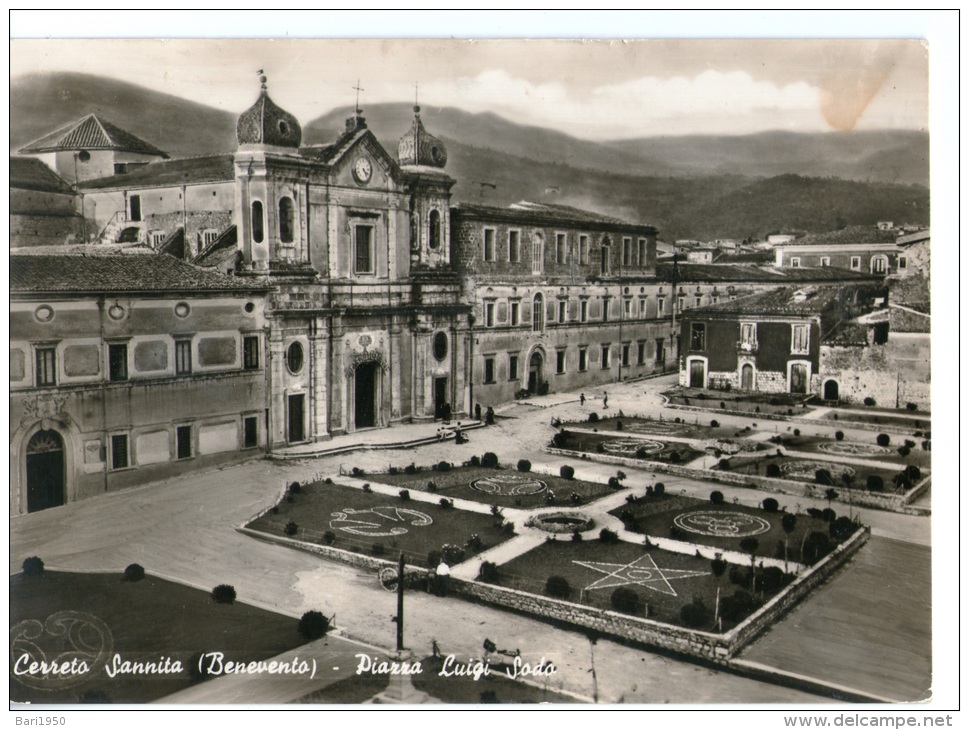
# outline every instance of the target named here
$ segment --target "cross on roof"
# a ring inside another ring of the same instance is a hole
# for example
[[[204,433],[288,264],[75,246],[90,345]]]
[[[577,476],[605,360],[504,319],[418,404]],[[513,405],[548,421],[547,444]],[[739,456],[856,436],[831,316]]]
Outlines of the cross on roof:
[[[359,104],[359,96],[360,92],[365,90],[360,86],[360,81],[358,77],[356,86],[350,88],[355,89],[357,93],[356,96],[356,113],[360,114],[362,111]]]

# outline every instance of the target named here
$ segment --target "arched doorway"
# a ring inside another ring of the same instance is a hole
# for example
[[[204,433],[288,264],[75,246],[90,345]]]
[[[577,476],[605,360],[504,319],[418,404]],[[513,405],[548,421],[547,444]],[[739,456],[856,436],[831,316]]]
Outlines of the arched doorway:
[[[544,359],[542,353],[536,349],[529,358],[527,385],[527,390],[531,393],[538,393],[543,382],[543,371]]]
[[[65,465],[64,442],[60,434],[53,430],[42,429],[32,436],[27,445],[26,452],[27,512],[33,512],[65,504]]]
[[[749,363],[742,365],[741,374],[741,389],[751,391],[755,389],[754,376],[754,367]]]
[[[824,383],[823,396],[824,400],[838,401],[839,397],[839,386],[836,380],[829,380]]]
[[[707,364],[705,359],[701,358],[690,358],[688,361],[688,387],[695,388],[706,388],[706,376]]]
[[[356,368],[354,378],[354,388],[355,408],[354,413],[355,419],[354,423],[356,429],[372,427],[377,425],[376,409],[377,403],[377,374],[379,366],[377,362],[368,362],[360,365]]]

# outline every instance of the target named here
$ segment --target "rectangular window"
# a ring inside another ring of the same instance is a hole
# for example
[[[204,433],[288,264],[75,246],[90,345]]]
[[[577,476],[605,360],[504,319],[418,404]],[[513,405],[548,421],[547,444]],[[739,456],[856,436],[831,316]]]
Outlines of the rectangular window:
[[[509,354],[509,380],[517,380],[519,376],[518,371],[518,354]]]
[[[792,337],[791,352],[794,354],[807,354],[809,351],[809,325],[805,324],[792,325]]]
[[[853,270],[860,270],[861,266],[861,258],[858,256],[852,256],[850,260],[850,268]]]
[[[587,265],[589,261],[589,239],[587,235],[579,235],[579,263],[582,265]]]
[[[487,384],[491,384],[495,382],[495,361],[494,357],[486,357],[484,361],[485,367],[485,371],[484,382]]]
[[[752,347],[756,345],[757,341],[757,334],[756,323],[741,323],[741,345]]]
[[[532,248],[532,275],[541,275],[544,270],[544,240],[537,235],[533,237]]]
[[[556,233],[556,262],[559,264],[566,264],[568,263],[567,259],[566,234],[562,233]]]
[[[495,241],[495,230],[490,228],[484,228],[484,244],[483,259],[487,262],[493,262],[496,260]]]
[[[607,275],[609,272],[609,247],[604,245],[600,248],[600,271],[601,275]]]
[[[665,314],[665,299],[660,296],[657,300],[657,316],[661,316]]]
[[[601,367],[604,369],[608,369],[611,365],[610,361],[611,349],[611,345],[601,345]]]
[[[560,300],[558,303],[558,323],[565,323],[567,320],[567,308],[568,302],[565,300]]]
[[[518,326],[520,323],[520,302],[516,301],[510,302],[510,324],[513,326]]]
[[[191,340],[175,340],[175,371],[176,375],[186,375],[192,373],[192,345]]]
[[[621,353],[622,360],[621,361],[623,367],[629,367],[630,363],[630,343],[623,343]]]
[[[244,418],[243,422],[244,432],[244,448],[253,448],[258,446],[258,418],[254,416]]]
[[[641,267],[645,267],[647,264],[647,240],[641,237],[638,241],[638,263]]]
[[[639,315],[642,319],[647,317],[647,298],[639,298]]]
[[[800,266],[801,261],[799,257],[793,257],[790,263],[792,268],[799,268]]]
[[[588,354],[587,347],[580,347],[579,350],[578,371],[586,371],[588,368]]]
[[[580,301],[580,322],[588,322],[588,301],[584,299]]]
[[[899,256],[897,260],[897,265],[898,269],[907,269],[907,257],[903,256]]]
[[[36,349],[36,386],[48,386],[56,384],[56,348],[52,347],[45,347]]]
[[[646,361],[646,356],[645,341],[639,341],[637,344],[637,358],[638,364],[643,365]]]
[[[632,264],[632,242],[631,238],[623,238],[623,248],[622,259],[624,267],[630,267]]]
[[[109,364],[109,379],[112,381],[124,381],[128,379],[128,349],[127,344],[111,344],[108,346]]]
[[[495,327],[495,302],[486,302],[485,305],[485,327]]]
[[[685,304],[685,296],[678,296],[677,299],[677,311],[682,312],[684,308]]]
[[[610,300],[608,297],[604,297],[602,303],[602,321],[606,323],[609,319],[609,312]]]
[[[374,273],[373,260],[373,242],[372,227],[367,225],[359,225],[355,227],[355,273],[360,274],[369,274]]]
[[[702,303],[702,296],[698,294],[695,298],[695,307],[700,307]]]
[[[566,352],[563,350],[558,350],[556,353],[556,374],[564,374],[566,365]]]
[[[243,361],[244,369],[249,370],[259,369],[259,336],[245,336],[243,339]]]
[[[691,334],[690,349],[694,351],[701,351],[705,350],[705,323],[691,323]]]
[[[130,465],[128,443],[128,437],[125,433],[118,435],[112,435],[110,439],[111,449],[111,459],[112,469],[121,469],[126,468]]]
[[[631,317],[632,299],[624,299],[624,314],[626,318]]]
[[[186,426],[180,426],[176,427],[176,458],[180,460],[192,457],[192,427],[188,425]]]
[[[514,263],[520,262],[520,232],[516,230],[508,232],[508,258],[509,262]]]
[[[825,256],[821,256],[819,260],[819,266],[822,267],[829,267],[830,265],[830,257]]]
[[[661,365],[665,364],[665,338],[655,338],[655,365]]]

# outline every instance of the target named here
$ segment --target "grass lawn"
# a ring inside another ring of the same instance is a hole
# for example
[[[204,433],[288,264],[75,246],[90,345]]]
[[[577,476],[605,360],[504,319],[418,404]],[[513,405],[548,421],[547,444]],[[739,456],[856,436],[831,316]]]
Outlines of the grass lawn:
[[[704,451],[693,448],[690,444],[679,442],[661,441],[657,439],[625,438],[584,431],[561,431],[552,443],[555,447],[591,453],[599,453],[637,459],[647,462],[655,462],[675,464],[683,464],[704,455]]]
[[[579,495],[585,504],[614,491],[606,485],[574,479],[568,480],[558,476],[517,472],[514,468],[496,469],[480,467],[456,467],[447,472],[424,470],[416,474],[368,474],[362,478],[411,490],[432,491],[448,498],[460,498],[492,505],[525,509],[547,506],[548,491],[554,492],[557,504],[563,504],[573,492]],[[433,482],[434,490],[429,489],[429,482]]]
[[[922,450],[920,446],[921,439],[909,438],[909,452],[906,457],[899,453],[898,449],[905,446],[905,438],[892,435],[890,445],[884,448],[876,444],[874,433],[868,441],[838,441],[831,436],[823,435],[803,435],[779,434],[780,443],[770,442],[764,445],[774,448],[780,446],[789,450],[821,453],[831,456],[845,456],[849,458],[869,459],[896,465],[901,469],[912,463],[924,471],[931,466],[931,452]]]
[[[899,415],[890,415],[885,412],[874,411],[870,412],[859,412],[840,410],[833,410],[821,416],[824,420],[829,421],[867,423],[871,424],[893,426],[897,428],[908,428],[920,431],[925,431],[931,429],[930,414],[912,416],[906,411],[895,411],[889,412]],[[920,439],[925,437],[914,437]]]
[[[463,548],[474,533],[482,542],[481,550],[495,546],[513,536],[494,526],[494,519],[490,516],[379,494],[341,485],[318,483],[303,486],[292,502],[284,498],[277,506],[277,514],[271,511],[249,524],[250,528],[275,535],[285,536],[285,526],[292,521],[299,527],[293,538],[316,543],[323,541],[326,533],[332,533],[334,547],[394,559],[402,550],[409,564],[426,567],[428,553],[441,550],[445,543]]]
[[[775,477],[814,484],[823,492],[830,487],[838,491],[845,489],[842,476],[846,472],[854,475],[852,489],[867,491],[868,477],[872,476],[880,478],[883,484],[883,491],[890,493],[907,491],[907,488],[897,489],[892,479],[902,471],[901,465],[898,469],[868,467],[856,464],[846,464],[824,461],[815,461],[798,457],[776,455],[762,458],[744,457],[731,459],[731,473],[771,476],[768,470],[773,463],[781,470]],[[833,480],[833,485],[823,485],[817,482],[815,474],[818,469],[827,469]]]
[[[216,604],[208,593],[150,576],[138,582],[124,582],[121,575],[47,572],[40,576],[15,575],[10,578],[11,658],[28,652],[35,661],[69,660],[73,655],[88,662],[89,672],[78,675],[17,676],[11,666],[10,701],[40,703],[77,703],[84,697],[100,697],[99,702],[142,704],[183,689],[192,684],[191,666],[196,664],[198,653],[219,651],[232,661],[267,660],[304,643],[294,619],[240,603]],[[106,672],[116,654],[129,661],[181,661],[183,670],[173,674],[118,674],[112,678]],[[218,583],[218,575],[212,575],[213,586]],[[44,631],[39,638],[34,638],[35,631]]]
[[[639,616],[645,616],[644,606],[648,605],[650,618],[666,623],[682,625],[680,609],[698,596],[710,610],[711,622],[704,629],[712,629],[712,615],[719,587],[722,597],[733,594],[739,587],[732,583],[726,573],[718,578],[712,572],[710,560],[665,551],[624,542],[607,544],[597,540],[574,542],[568,539],[547,542],[499,567],[499,585],[546,596],[546,582],[550,576],[560,576],[567,581],[571,590],[570,601],[611,610],[611,595],[621,587],[634,591],[639,599]],[[737,622],[724,620],[723,628],[728,629]]]
[[[629,416],[603,418],[595,422],[583,421],[563,423],[561,427],[566,428],[570,426],[588,431],[594,429],[600,431],[618,431],[627,432],[632,436],[640,435],[660,437],[671,436],[683,438],[709,440],[743,438],[753,431],[750,427],[737,428],[736,426],[710,426],[717,419],[698,415],[691,415],[686,417],[676,417],[672,419],[660,420]]]
[[[660,497],[645,497],[610,512],[616,516],[630,515],[624,522],[629,530],[651,536],[674,539],[725,550],[744,552],[739,544],[748,533],[758,541],[757,556],[784,559],[783,547],[786,535],[781,524],[783,513],[769,513],[761,509],[729,503],[715,505],[710,502],[682,497],[664,495]],[[802,540],[812,531],[828,532],[828,521],[800,513],[788,541],[789,558],[796,561]],[[728,533],[735,528],[740,531],[735,536]],[[687,516],[694,513],[700,513],[693,520]],[[688,527],[683,527],[677,522],[677,518]],[[730,515],[738,515],[740,519],[734,519]]]

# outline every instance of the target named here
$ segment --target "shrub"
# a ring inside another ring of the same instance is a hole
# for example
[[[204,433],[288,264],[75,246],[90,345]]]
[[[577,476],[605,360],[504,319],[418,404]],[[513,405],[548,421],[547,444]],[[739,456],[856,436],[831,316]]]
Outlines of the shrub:
[[[609,478],[608,482],[608,486],[615,489],[619,489],[623,487],[622,486],[618,478],[614,476]]]
[[[353,467],[351,470],[351,475],[355,477],[359,477],[365,475],[366,471],[358,467]]]
[[[649,456],[649,451],[644,447],[638,447],[635,453],[635,457],[642,459],[647,459]]]
[[[571,540],[574,542],[581,542],[583,539],[582,534],[578,532],[573,532],[571,536]]]
[[[874,398],[870,397],[865,397],[863,401],[864,405],[869,407],[877,405],[876,404],[876,402]]]
[[[763,500],[762,505],[765,512],[772,513],[776,513],[779,508],[779,504],[777,500],[773,498],[769,497]]]
[[[437,487],[436,483],[432,480],[429,480],[426,486],[426,490],[429,492],[434,493],[437,491]]]
[[[473,455],[469,461],[471,466],[476,467],[481,466],[481,459],[477,455]],[[557,437],[560,434],[556,434]]]
[[[564,465],[560,467],[560,476],[565,479],[570,480],[574,478],[575,471],[573,467],[569,465]]]
[[[600,420],[599,417],[598,413],[594,412],[591,412],[588,417],[588,421],[594,423],[598,422]]]
[[[866,486],[869,491],[883,491],[884,487],[884,479],[879,475],[869,474],[866,481]]]
[[[906,402],[906,409],[909,411],[913,411],[917,410],[917,404],[916,404],[912,402],[908,402],[907,404]]]
[[[372,488],[370,484],[371,483],[366,483],[362,486],[362,490],[366,493],[370,493],[372,492]]]
[[[781,519],[782,528],[788,534],[793,532],[797,522],[797,516],[792,513],[784,513]]]
[[[412,463],[404,467],[405,474],[412,475],[417,473],[418,469],[414,463]]]
[[[558,575],[553,575],[548,578],[545,588],[545,593],[551,597],[566,600],[571,597],[572,591],[571,587],[567,579]]]
[[[304,613],[298,623],[297,630],[302,637],[307,640],[314,640],[322,638],[328,631],[330,627],[330,620],[319,611],[311,610]]]
[[[711,570],[715,577],[720,578],[726,571],[728,565],[726,561],[719,557],[717,557],[711,561]]]
[[[515,527],[513,522],[504,522],[501,528],[503,533],[507,535],[514,535],[515,533],[514,529]]]
[[[22,571],[24,576],[33,576],[42,575],[44,572],[44,562],[38,556],[33,556],[25,559],[22,564]]]
[[[679,463],[683,459],[678,451],[673,451],[669,456],[669,462],[673,464]]]
[[[814,518],[820,519],[822,518],[823,510],[819,508],[814,507],[810,507],[806,510],[808,515]]]
[[[736,589],[732,596],[726,596],[721,600],[720,609],[720,616],[725,620],[732,623],[740,621],[752,612],[757,606],[757,601],[748,591],[741,589]]]
[[[445,544],[441,550],[442,555],[449,565],[454,565],[461,562],[465,559],[466,551],[462,548],[456,545],[449,544]]]
[[[839,430],[835,432],[834,436],[837,442],[838,441],[842,441],[844,438],[844,433],[840,430]]]
[[[913,482],[917,480],[921,477],[921,472],[918,466],[913,465],[909,465],[905,468],[904,472],[909,479]]]
[[[725,409],[726,407],[725,403],[724,401],[720,401],[719,407],[722,409]]]
[[[712,419],[714,420],[711,420],[710,425],[711,427],[715,428],[719,427],[720,423],[716,419]]]
[[[815,480],[818,484],[825,485],[831,485],[834,483],[830,472],[827,468],[823,468],[815,470]]]
[[[336,536],[334,532],[330,530],[326,530],[323,534],[321,540],[322,544],[327,545],[331,545],[335,542]]]
[[[622,421],[617,421],[616,424],[616,430],[618,431],[622,431],[624,427]]]
[[[901,456],[906,457],[910,454],[911,450],[909,446],[902,446],[897,449],[897,451]]]
[[[702,598],[695,596],[692,602],[681,607],[680,616],[682,623],[686,626],[692,628],[699,628],[703,626],[708,626],[712,621],[712,614],[710,610],[706,605]]]
[[[761,570],[758,575],[758,585],[764,590],[771,593],[780,590],[789,581],[789,577],[781,568],[774,566],[770,566]]]
[[[713,490],[710,495],[710,502],[715,505],[723,504],[724,500],[724,496],[722,492],[718,490]]]
[[[794,436],[797,437],[801,435],[801,433],[800,429],[796,428],[792,432]]]
[[[612,594],[610,598],[610,603],[613,609],[616,611],[628,614],[637,615],[642,613],[642,609],[639,596],[635,591],[627,587],[618,587]]]
[[[440,472],[449,472],[452,468],[452,464],[449,462],[441,460],[437,465],[437,470]]]
[[[582,496],[575,492],[571,492],[569,499],[573,505],[581,505],[583,502]]]
[[[398,467],[394,466],[390,466],[388,472],[391,475],[395,475],[399,474],[400,471]]]
[[[833,548],[831,541],[828,535],[822,532],[814,531],[809,534],[805,542],[803,559],[810,564],[815,563],[830,553]]]
[[[889,435],[884,433],[879,433],[876,438],[876,444],[883,447],[887,447],[890,443],[890,439]]]
[[[532,465],[530,461],[526,459],[520,459],[517,463],[517,471],[526,473],[531,471]]]
[[[739,546],[741,550],[752,555],[759,549],[759,540],[755,537],[745,537],[739,541]]]
[[[831,537],[840,542],[851,536],[857,530],[857,525],[846,516],[842,516],[829,523],[829,533]]]
[[[216,603],[225,604],[233,604],[236,598],[236,591],[233,586],[226,584],[221,584],[212,589],[211,596]]]
[[[481,456],[481,466],[488,468],[498,468],[499,464],[499,460],[497,455],[492,452],[487,452]]]
[[[654,485],[653,490],[654,495],[658,496],[662,496],[665,492],[665,484],[661,482]]]
[[[324,484],[331,485],[329,484],[333,484],[333,481],[331,477],[326,477],[324,480]]]
[[[634,514],[627,509],[623,509],[619,515],[620,520],[624,523],[630,522],[634,520]]]
[[[399,493],[399,498],[403,501],[409,501],[411,497],[409,490],[405,489],[401,489]]]
[[[603,453],[605,452],[604,445],[601,443],[597,443],[596,446],[596,452],[599,453]]]
[[[468,539],[465,544],[466,548],[474,552],[480,552],[484,546],[482,540],[477,533],[473,533]]]
[[[825,521],[830,523],[835,520],[836,516],[835,511],[831,508],[826,508],[822,510],[821,516]]]
[[[291,520],[285,526],[284,531],[286,535],[291,536],[296,535],[299,529],[297,523]]]
[[[375,556],[383,556],[386,552],[385,544],[378,542],[372,544],[371,549],[371,554]]]
[[[499,573],[497,563],[486,561],[481,564],[479,570],[478,579],[483,582],[494,584],[499,583]]]
[[[440,506],[445,509],[449,509],[453,508],[453,500],[443,497],[438,501]]]
[[[773,478],[781,478],[781,473],[780,466],[775,463],[768,463],[766,467],[766,476]]]
[[[606,528],[602,528],[604,529],[600,530],[599,537],[600,542],[608,544],[614,544],[619,542],[618,534],[615,532]]]
[[[557,448],[567,448],[570,438],[569,432],[565,431],[559,431],[553,435],[552,442],[553,446]]]
[[[124,580],[128,582],[137,582],[145,578],[145,570],[140,564],[134,563],[127,566],[124,571]]]
[[[751,570],[747,567],[735,565],[732,565],[729,570],[728,575],[730,582],[736,585],[750,585],[751,579]]]
[[[725,471],[729,471],[731,468],[731,464],[730,460],[725,458],[721,458],[718,462],[718,469]]]

